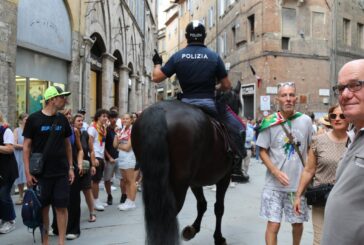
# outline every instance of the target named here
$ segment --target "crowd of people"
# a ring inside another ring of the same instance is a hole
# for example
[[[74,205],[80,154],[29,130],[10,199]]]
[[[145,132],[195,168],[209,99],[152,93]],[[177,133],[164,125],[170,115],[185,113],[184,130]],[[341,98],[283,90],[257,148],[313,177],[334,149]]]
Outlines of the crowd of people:
[[[236,141],[237,155],[244,156],[243,148],[239,147],[245,139],[245,148],[250,149],[252,155],[266,166],[267,172],[261,196],[260,216],[267,221],[265,240],[268,245],[278,244],[278,235],[283,218],[292,225],[292,237],[294,245],[300,244],[304,228],[303,223],[309,220],[309,207],[306,202],[305,191],[310,184],[315,187],[325,184],[334,184],[326,203],[312,206],[312,216],[314,235],[313,243],[327,245],[362,244],[364,240],[364,215],[362,208],[364,201],[364,187],[362,183],[364,175],[363,133],[364,123],[364,60],[356,60],[346,63],[339,73],[338,84],[332,88],[340,103],[329,108],[327,116],[323,117],[320,122],[323,127],[317,126],[313,118],[295,110],[297,98],[295,82],[286,82],[278,84],[276,101],[279,107],[278,111],[256,122],[248,120],[244,126],[230,110],[223,111],[224,121],[228,126],[232,138]],[[8,233],[15,229],[15,213],[11,193],[12,186],[16,183],[19,192],[16,204],[22,204],[25,183],[29,189],[36,185],[39,189],[43,215],[43,243],[48,244],[48,235],[58,235],[59,244],[64,244],[65,239],[77,239],[80,234],[80,193],[83,192],[89,211],[88,222],[95,222],[97,218],[95,211],[102,211],[114,202],[111,190],[111,183],[114,178],[120,182],[121,198],[117,209],[124,211],[135,209],[137,184],[142,177],[131,146],[131,130],[138,113],[124,114],[120,118],[117,107],[97,110],[91,123],[87,124],[84,116],[86,112],[83,108],[73,115],[70,109],[65,109],[67,97],[71,94],[56,86],[50,86],[44,93],[45,105],[43,109],[30,115],[20,114],[18,122],[19,126],[13,132],[0,113],[0,233]],[[153,57],[155,68],[153,75],[155,82],[159,82],[176,73],[185,92],[181,100],[186,103],[205,106],[214,113],[218,113],[214,98],[215,80],[219,79],[222,89],[230,89],[231,85],[220,57],[203,45],[206,35],[204,26],[196,21],[189,24],[186,29],[188,47],[177,53],[162,67],[162,58],[157,54]],[[42,153],[44,166],[41,174],[35,175],[30,170],[30,162],[34,153]],[[198,51],[203,53],[203,59],[199,61],[184,60],[181,54]],[[194,77],[198,86],[192,85],[189,72],[203,68],[205,77]],[[99,186],[103,178],[107,197],[106,203],[99,198]],[[243,158],[243,171],[247,175],[250,158]],[[53,211],[52,229],[48,229],[50,207]],[[190,70],[180,66],[181,63],[190,64]],[[246,176],[235,173],[242,180],[246,180]],[[200,61],[201,65],[193,64]]]

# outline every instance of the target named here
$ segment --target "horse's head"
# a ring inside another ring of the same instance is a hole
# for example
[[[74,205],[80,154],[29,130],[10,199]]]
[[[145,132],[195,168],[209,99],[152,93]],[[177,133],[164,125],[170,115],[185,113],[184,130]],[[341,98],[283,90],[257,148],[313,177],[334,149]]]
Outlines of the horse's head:
[[[230,90],[228,91],[218,91],[217,93],[217,97],[219,101],[226,104],[237,114],[239,113],[239,111],[242,107],[240,97],[241,84],[240,81],[238,81],[236,86]]]

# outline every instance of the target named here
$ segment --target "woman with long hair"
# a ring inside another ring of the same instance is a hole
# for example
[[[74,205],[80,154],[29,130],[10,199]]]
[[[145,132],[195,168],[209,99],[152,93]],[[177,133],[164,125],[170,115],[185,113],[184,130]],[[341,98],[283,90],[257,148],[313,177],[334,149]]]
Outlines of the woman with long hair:
[[[120,132],[119,131],[114,139],[113,146],[119,150],[118,165],[120,170],[123,177],[124,184],[126,191],[127,197],[126,201],[118,206],[118,210],[124,211],[136,208],[135,201],[137,188],[136,183],[134,170],[136,163],[135,155],[132,149],[131,143],[131,139],[132,121],[130,114],[124,114],[122,118],[123,128]]]
[[[24,128],[24,126],[28,117],[28,113],[23,113],[19,115],[18,119],[18,123],[19,127],[17,127],[14,131],[14,152],[15,156],[18,166],[19,177],[15,180],[15,185],[17,185],[18,186],[19,194],[18,200],[16,201],[16,205],[21,205],[23,202],[24,186],[26,182],[26,178],[25,174],[23,158],[23,144],[24,138],[22,135]]]
[[[328,117],[332,130],[326,132],[318,135],[313,138],[309,151],[307,163],[302,173],[299,185],[296,194],[294,204],[294,209],[297,214],[300,214],[301,202],[301,197],[309,183],[310,183],[313,178],[313,186],[317,186],[323,184],[334,184],[335,180],[336,170],[340,159],[346,149],[348,123],[345,119],[345,117],[339,105],[335,105],[330,108],[328,112]],[[325,206],[320,206],[312,205],[312,219],[314,234],[314,239],[313,244],[320,244],[324,219],[324,214]]]

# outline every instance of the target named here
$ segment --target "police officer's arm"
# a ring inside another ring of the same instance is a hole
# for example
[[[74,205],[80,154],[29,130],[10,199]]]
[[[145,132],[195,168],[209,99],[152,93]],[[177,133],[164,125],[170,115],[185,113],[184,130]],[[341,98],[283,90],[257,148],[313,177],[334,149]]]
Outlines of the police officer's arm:
[[[156,83],[160,83],[161,82],[168,77],[163,73],[161,69],[161,65],[158,64],[154,66],[153,75],[152,81]]]
[[[260,157],[267,168],[272,174],[282,185],[287,186],[289,185],[289,179],[287,175],[275,166],[271,160],[267,149],[260,147]]]
[[[227,76],[223,78],[219,81],[219,85],[218,83],[215,88],[218,90],[226,91],[231,89],[232,87],[231,82],[228,78]]]

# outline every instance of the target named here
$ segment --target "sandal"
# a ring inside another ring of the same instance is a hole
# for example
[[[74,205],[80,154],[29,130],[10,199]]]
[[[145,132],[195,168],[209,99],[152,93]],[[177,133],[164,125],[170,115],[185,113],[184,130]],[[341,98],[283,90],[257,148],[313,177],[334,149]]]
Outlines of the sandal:
[[[94,213],[90,213],[90,216],[88,222],[95,222],[96,220],[96,214]]]

